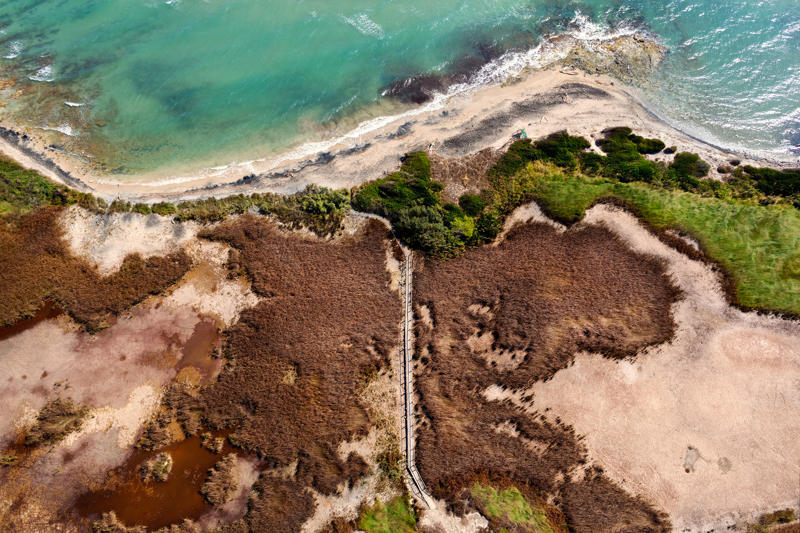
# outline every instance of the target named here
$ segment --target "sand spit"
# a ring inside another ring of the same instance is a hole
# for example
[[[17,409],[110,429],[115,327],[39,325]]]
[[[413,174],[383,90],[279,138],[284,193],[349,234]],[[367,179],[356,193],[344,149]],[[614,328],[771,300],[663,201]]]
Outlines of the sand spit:
[[[86,186],[105,199],[122,198],[128,200],[150,202],[269,191],[290,194],[312,183],[336,188],[351,187],[395,169],[400,155],[413,150],[426,149],[439,156],[460,157],[488,148],[501,149],[518,129],[525,129],[530,137],[540,137],[565,128],[572,134],[595,137],[605,128],[613,126],[630,126],[642,135],[661,138],[668,145],[698,153],[715,168],[733,158],[733,154],[697,140],[665,124],[643,106],[631,89],[606,76],[588,74],[582,71],[550,69],[530,71],[506,83],[450,98],[443,107],[400,118],[376,130],[329,148],[324,152],[275,165],[267,161],[238,165],[208,175],[173,177],[157,182],[125,177],[118,180],[81,173],[73,168],[71,174],[53,170],[37,152],[35,141],[15,136],[0,136],[0,150],[29,168],[34,168],[55,180],[73,186]],[[762,164],[768,163],[737,156],[743,163]],[[68,161],[58,162],[68,168]]]
[[[738,310],[727,304],[718,276],[707,265],[691,260],[661,242],[628,213],[602,204],[588,211],[582,224],[605,226],[622,238],[633,250],[662,259],[676,284],[685,294],[673,307],[677,330],[673,341],[647,349],[633,360],[614,361],[587,353],[577,355],[574,365],[556,373],[552,380],[533,385],[534,405],[539,412],[548,409],[582,434],[592,459],[603,467],[607,475],[626,489],[643,496],[670,515],[675,531],[718,531],[738,527],[768,510],[797,506],[800,499],[800,444],[797,439],[800,426],[800,323]]]

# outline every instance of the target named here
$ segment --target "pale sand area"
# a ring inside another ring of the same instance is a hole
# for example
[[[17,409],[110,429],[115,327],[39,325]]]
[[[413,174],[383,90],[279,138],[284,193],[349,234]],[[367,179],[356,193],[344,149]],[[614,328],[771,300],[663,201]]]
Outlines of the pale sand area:
[[[718,275],[705,264],[691,260],[661,242],[628,213],[608,206],[597,206],[588,211],[581,224],[604,224],[637,251],[661,258],[684,297],[672,307],[677,327],[673,341],[647,349],[631,360],[615,361],[590,353],[578,354],[573,365],[556,373],[552,380],[535,384],[530,391],[486,390],[487,398],[512,401],[531,392],[534,396],[532,409],[571,424],[582,436],[593,461],[603,467],[610,477],[632,493],[639,494],[670,515],[675,531],[717,531],[740,528],[744,520],[752,520],[765,511],[800,506],[800,369],[800,322],[740,311],[727,304]],[[520,211],[517,220],[544,218],[536,207]]]
[[[400,156],[410,151],[424,149],[446,157],[460,157],[487,147],[501,148],[509,142],[513,133],[524,128],[530,137],[536,138],[564,129],[573,134],[596,138],[604,128],[615,126],[630,126],[639,134],[660,138],[669,146],[698,153],[712,164],[713,169],[734,157],[748,164],[763,165],[768,162],[747,159],[703,143],[665,124],[644,107],[629,88],[607,76],[590,75],[578,70],[549,69],[526,72],[504,84],[453,97],[443,107],[402,117],[381,128],[326,149],[324,155],[316,154],[276,164],[276,158],[240,165],[199,176],[176,176],[157,182],[128,177],[116,182],[113,177],[85,174],[69,160],[55,152],[47,152],[69,175],[32,154],[43,149],[32,141],[27,151],[5,140],[0,140],[1,152],[57,181],[80,187],[82,182],[97,194],[109,200],[119,197],[129,200],[150,202],[257,192],[292,193],[312,183],[335,188],[351,187],[378,177],[397,168]],[[246,175],[255,175],[253,179],[240,181]],[[656,158],[670,157],[660,153]]]

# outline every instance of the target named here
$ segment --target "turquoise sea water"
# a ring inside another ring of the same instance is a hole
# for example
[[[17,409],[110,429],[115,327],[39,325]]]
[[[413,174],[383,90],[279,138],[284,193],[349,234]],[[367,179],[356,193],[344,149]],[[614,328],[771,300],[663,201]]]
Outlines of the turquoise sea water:
[[[380,96],[390,83],[423,73],[465,72],[510,50],[529,50],[547,36],[575,30],[587,20],[610,31],[621,26],[653,33],[671,50],[665,62],[641,88],[646,103],[663,118],[697,136],[725,146],[755,150],[778,158],[798,159],[792,147],[800,144],[800,1],[631,0],[539,1],[507,0],[370,1],[362,0],[4,0],[0,5],[0,79],[16,79],[16,85],[0,90],[1,118],[48,128],[53,141],[69,150],[86,153],[125,180],[127,174],[147,174],[170,166],[207,167],[287,149],[307,139],[319,139],[343,133],[365,117],[396,112],[399,106]]]

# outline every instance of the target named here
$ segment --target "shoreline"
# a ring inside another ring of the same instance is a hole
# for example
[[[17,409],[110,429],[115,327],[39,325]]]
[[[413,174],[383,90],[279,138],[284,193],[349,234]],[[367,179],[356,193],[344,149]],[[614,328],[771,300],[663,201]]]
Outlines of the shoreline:
[[[529,137],[538,138],[560,130],[594,139],[607,127],[629,126],[639,135],[661,138],[668,146],[697,153],[712,165],[711,178],[718,177],[716,168],[732,159],[756,166],[791,168],[792,164],[728,150],[676,129],[648,108],[632,88],[611,77],[557,67],[525,72],[501,85],[490,86],[449,97],[446,101],[425,104],[394,116],[371,119],[378,125],[359,135],[359,127],[339,138],[302,145],[320,148],[308,156],[298,155],[298,148],[268,158],[228,165],[211,175],[186,176],[151,182],[124,181],[114,182],[107,177],[83,173],[77,163],[30,137],[7,127],[0,128],[0,153],[60,183],[104,198],[146,202],[173,201],[259,192],[293,193],[309,184],[338,188],[350,188],[395,170],[403,153],[423,149],[443,157],[462,157],[486,148],[499,149],[509,143],[514,132],[524,128]],[[664,153],[653,156],[657,160],[666,158]]]

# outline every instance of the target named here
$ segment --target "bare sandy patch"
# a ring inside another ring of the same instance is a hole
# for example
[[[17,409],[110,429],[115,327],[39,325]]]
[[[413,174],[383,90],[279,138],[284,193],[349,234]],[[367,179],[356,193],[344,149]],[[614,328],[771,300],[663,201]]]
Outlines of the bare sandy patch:
[[[136,253],[145,258],[155,255],[165,255],[177,251],[199,231],[200,225],[193,222],[175,222],[170,218],[153,214],[143,215],[136,213],[116,213],[104,215],[95,215],[77,206],[73,206],[65,211],[60,221],[64,231],[64,238],[73,253],[97,266],[102,275],[108,275],[119,269],[126,255]]]
[[[189,306],[199,314],[214,317],[227,328],[236,322],[242,310],[255,306],[260,299],[252,292],[249,280],[241,275],[231,277],[226,265],[230,248],[222,244],[192,238],[185,246],[185,250],[193,260],[194,266],[176,286],[172,292],[163,298],[162,304],[175,310]]]
[[[356,453],[362,457],[368,465],[371,473],[363,477],[352,486],[342,485],[337,493],[326,495],[312,489],[314,500],[316,505],[314,515],[303,524],[301,531],[305,533],[315,533],[324,529],[335,518],[341,518],[348,521],[358,521],[360,506],[365,503],[370,504],[376,499],[386,502],[398,493],[397,489],[383,483],[377,460],[380,445],[384,437],[380,429],[372,429],[365,438],[342,442],[336,451],[343,461],[352,453]]]
[[[475,533],[485,531],[489,524],[487,519],[477,512],[471,512],[461,516],[457,516],[447,511],[447,502],[442,500],[438,500],[433,508],[423,512],[419,522],[419,524],[423,531],[429,531],[435,533]]]
[[[727,528],[774,508],[796,506],[800,495],[800,387],[800,323],[741,311],[727,305],[718,277],[707,265],[691,260],[659,241],[629,214],[607,206],[596,206],[587,213],[583,224],[604,224],[637,251],[664,259],[669,273],[686,296],[672,307],[678,330],[673,341],[647,349],[633,360],[614,361],[589,353],[578,354],[572,366],[556,373],[552,380],[533,385],[534,405],[540,412],[548,409],[582,434],[591,456],[615,482],[668,512],[676,531],[707,531],[714,528]],[[497,391],[487,391],[488,395],[500,396]]]

